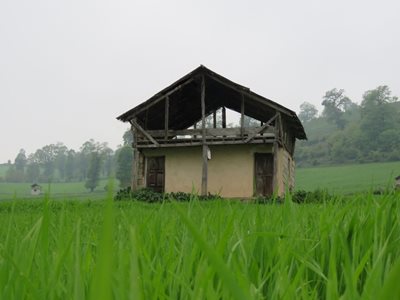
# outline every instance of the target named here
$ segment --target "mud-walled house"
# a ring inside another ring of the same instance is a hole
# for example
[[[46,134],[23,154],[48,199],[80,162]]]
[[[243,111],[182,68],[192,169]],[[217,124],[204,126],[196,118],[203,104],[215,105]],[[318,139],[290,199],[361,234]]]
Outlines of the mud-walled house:
[[[201,66],[139,105],[120,115],[117,119],[131,124],[134,139],[133,145],[132,190],[146,187],[161,192],[193,192],[205,195],[209,193],[218,194],[224,197],[237,197],[246,198],[261,195],[281,194],[294,187],[294,162],[293,157],[296,139],[306,139],[305,131],[296,113],[279,104],[250,91],[250,89],[235,83],[203,66]],[[236,112],[239,125],[233,128],[227,128],[226,123],[227,110]],[[246,115],[256,121],[256,126],[250,127],[245,126]]]

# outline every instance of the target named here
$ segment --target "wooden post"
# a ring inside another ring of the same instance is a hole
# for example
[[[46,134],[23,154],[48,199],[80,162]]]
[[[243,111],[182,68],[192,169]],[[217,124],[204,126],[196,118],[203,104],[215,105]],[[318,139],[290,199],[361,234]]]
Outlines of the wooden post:
[[[241,131],[240,129],[241,133],[241,137],[243,138],[244,134],[244,107],[245,103],[244,100],[244,96],[242,93],[241,106],[241,116],[240,123]]]
[[[213,113],[213,128],[217,128],[217,117],[216,110],[214,110]]]
[[[278,141],[279,129],[278,120],[280,116],[279,112],[277,112],[276,115],[274,127],[275,129],[275,134],[273,146],[273,169],[274,167],[273,174],[273,191],[276,195],[280,196],[279,191],[279,187],[278,168],[278,162],[279,164],[278,157],[278,149],[279,151]]]
[[[222,128],[226,128],[226,109],[224,105],[222,108]]]
[[[203,160],[202,169],[202,178],[201,193],[202,197],[207,195],[208,165],[208,161],[207,154],[208,148],[206,143],[205,112],[205,80],[204,76],[202,76],[201,87],[201,101],[202,123],[202,156]]]
[[[137,131],[136,129],[132,124],[131,129],[133,137],[132,147],[133,149],[132,168],[131,181],[131,189],[132,191],[136,191],[137,189],[138,175],[139,157],[139,155],[137,147]]]
[[[168,95],[165,99],[165,122],[164,126],[165,132],[165,140],[169,139],[168,138],[168,134],[169,120],[169,98]]]

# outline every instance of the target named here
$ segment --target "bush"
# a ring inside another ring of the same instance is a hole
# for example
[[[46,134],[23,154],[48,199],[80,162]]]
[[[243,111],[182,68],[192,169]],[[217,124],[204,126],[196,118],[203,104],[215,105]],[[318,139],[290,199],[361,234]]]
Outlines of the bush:
[[[121,189],[117,192],[114,198],[114,200],[122,200],[131,199],[131,187],[126,187],[128,188]]]
[[[119,190],[114,198],[116,200],[134,200],[151,203],[167,201],[168,200],[173,200],[181,202],[186,202],[190,201],[194,199],[203,200],[210,200],[221,199],[222,197],[218,195],[214,195],[209,193],[207,196],[199,196],[189,193],[179,192],[163,193],[159,193],[147,188],[143,188],[136,191],[132,192],[130,187]]]
[[[321,203],[329,199],[330,199],[334,198],[325,190],[319,189],[315,189],[317,190],[311,191],[299,190],[293,193],[292,196],[292,201],[296,203]]]
[[[272,195],[273,196],[257,196],[254,200],[255,203],[260,204],[264,204],[283,203],[284,201],[281,197],[277,197]]]

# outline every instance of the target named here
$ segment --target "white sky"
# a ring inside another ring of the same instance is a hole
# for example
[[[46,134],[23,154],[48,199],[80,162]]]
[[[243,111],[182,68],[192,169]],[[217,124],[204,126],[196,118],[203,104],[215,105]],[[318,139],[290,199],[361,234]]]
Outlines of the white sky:
[[[363,92],[384,84],[390,87],[394,95],[400,96],[400,2],[396,0],[364,1],[341,0],[329,1],[316,0],[290,1],[178,1],[68,0],[64,1],[48,0],[0,0],[0,163],[14,158],[21,147],[30,153],[45,145],[59,141],[77,150],[83,142],[91,138],[101,142],[106,141],[114,148],[122,142],[122,135],[127,126],[114,118],[137,105],[201,64],[224,76],[296,111],[304,100],[319,106],[324,93],[331,88],[343,88],[354,102],[360,102]]]

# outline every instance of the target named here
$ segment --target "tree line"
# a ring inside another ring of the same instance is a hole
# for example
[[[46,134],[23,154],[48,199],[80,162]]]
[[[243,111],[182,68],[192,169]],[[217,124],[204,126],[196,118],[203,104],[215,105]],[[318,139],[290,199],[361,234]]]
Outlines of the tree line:
[[[388,86],[380,86],[372,90],[368,90],[364,93],[360,104],[353,102],[345,93],[344,89],[333,89],[325,93],[321,103],[324,109],[320,115],[315,106],[307,102],[301,103],[299,117],[305,127],[309,140],[297,142],[295,155],[297,164],[302,166],[346,163],[355,162],[362,163],[400,160],[400,103],[397,97],[393,96]]]
[[[120,182],[121,186],[125,187],[130,183],[132,160],[132,151],[131,144],[132,140],[131,131],[127,130],[123,137],[123,144],[115,151],[109,147],[107,143],[101,143],[91,139],[83,143],[79,150],[70,149],[62,143],[50,144],[38,149],[33,153],[27,154],[25,150],[21,149],[14,159],[14,162],[9,161],[7,170],[3,179],[0,176],[0,181],[11,182],[50,183],[51,182],[85,182],[85,187],[91,191],[97,187],[101,178],[107,178],[114,175]]]

